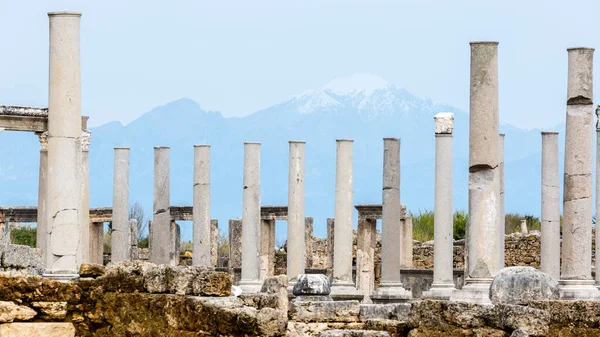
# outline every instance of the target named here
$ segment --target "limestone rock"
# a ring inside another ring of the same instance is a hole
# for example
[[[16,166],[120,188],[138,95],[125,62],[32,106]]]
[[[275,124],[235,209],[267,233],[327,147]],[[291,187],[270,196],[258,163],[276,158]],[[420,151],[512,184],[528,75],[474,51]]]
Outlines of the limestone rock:
[[[91,264],[81,264],[79,272],[80,277],[89,277],[94,278],[102,276],[105,272],[105,267],[102,265],[89,263]]]
[[[192,294],[199,296],[231,296],[232,284],[232,276],[228,273],[204,269],[195,276],[192,283]]]
[[[19,337],[28,336],[32,337],[36,336],[53,337],[75,337],[75,329],[72,323],[53,323],[37,322],[35,323],[9,323],[0,325],[0,336],[5,337]]]
[[[390,337],[389,333],[384,331],[360,330],[327,330],[329,331],[324,331],[319,334],[319,337]]]
[[[277,296],[277,308],[283,311],[287,312],[289,307],[289,302],[287,289],[288,285],[288,279],[286,275],[277,275],[279,276],[269,277],[264,280],[261,290],[261,293],[274,294]]]
[[[66,318],[67,312],[67,302],[32,302],[32,306],[40,311],[41,318],[45,320],[62,320]]]
[[[372,319],[392,319],[400,321],[408,321],[410,316],[411,308],[411,303],[395,303],[393,304],[361,304],[360,307],[360,313],[359,313],[361,321]]]
[[[120,262],[110,262],[105,269],[105,274],[97,279],[99,283],[103,286],[105,291],[124,292],[129,293],[137,291],[142,293],[144,290],[143,277],[143,270],[147,265],[151,265],[150,263],[138,261],[122,261]]]
[[[191,267],[173,266],[169,268],[171,276],[168,283],[167,287],[168,292],[180,295],[187,295],[193,293],[193,286],[192,286],[194,279],[203,271],[197,267]]]
[[[499,324],[506,329],[519,329],[531,336],[545,336],[548,334],[550,321],[550,314],[546,311],[525,306],[505,304],[500,304],[496,306],[499,313]]]
[[[303,322],[357,322],[360,309],[360,305],[358,301],[354,300],[348,301],[330,301],[314,302],[294,301],[290,303],[290,307],[289,316],[291,320]]]
[[[322,274],[299,274],[297,283],[293,286],[293,294],[296,296],[307,295],[311,295],[324,296],[329,295],[331,291],[330,287],[329,282],[326,276]]]
[[[529,337],[529,333],[528,335],[523,329],[515,329],[510,336],[511,337]]]
[[[492,282],[490,289],[490,298],[494,304],[499,303],[525,305],[532,301],[543,300],[559,300],[559,293],[558,282],[548,275],[532,267],[509,267],[501,270]]]
[[[4,323],[16,321],[26,321],[32,319],[37,313],[36,311],[28,307],[19,305],[9,301],[0,301],[0,323]],[[0,336],[4,336],[1,333]]]

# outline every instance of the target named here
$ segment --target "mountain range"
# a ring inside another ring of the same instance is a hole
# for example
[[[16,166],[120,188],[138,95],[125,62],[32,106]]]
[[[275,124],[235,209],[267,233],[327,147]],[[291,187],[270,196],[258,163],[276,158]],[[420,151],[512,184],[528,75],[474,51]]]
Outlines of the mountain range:
[[[315,217],[315,235],[325,236],[325,219],[334,215],[335,165],[336,138],[354,139],[354,203],[381,203],[383,152],[383,137],[401,137],[401,201],[414,213],[434,207],[434,115],[439,112],[453,112],[455,116],[453,144],[453,204],[455,209],[467,210],[469,116],[465,111],[416,96],[376,76],[368,74],[356,74],[348,77],[335,79],[323,87],[307,91],[278,104],[241,118],[225,118],[220,112],[203,110],[195,101],[185,98],[154,108],[127,125],[112,122],[91,129],[92,137],[90,152],[90,202],[92,207],[112,206],[113,148],[119,146],[131,147],[130,201],[141,203],[149,217],[152,213],[153,146],[171,146],[171,205],[192,205],[193,144],[211,144],[211,216],[219,220],[221,231],[227,233],[227,220],[242,216],[243,142],[261,142],[261,204],[266,205],[287,205],[288,140],[306,140],[306,215]],[[506,211],[540,216],[541,142],[540,129],[524,130],[504,123],[500,129],[505,135],[505,183]],[[39,144],[36,136],[28,133],[0,132],[0,205],[36,205],[39,156]],[[559,125],[551,131],[559,131],[561,178],[564,141],[564,125]],[[182,224],[183,240],[191,239],[191,224]],[[285,237],[285,222],[277,223],[278,241]]]

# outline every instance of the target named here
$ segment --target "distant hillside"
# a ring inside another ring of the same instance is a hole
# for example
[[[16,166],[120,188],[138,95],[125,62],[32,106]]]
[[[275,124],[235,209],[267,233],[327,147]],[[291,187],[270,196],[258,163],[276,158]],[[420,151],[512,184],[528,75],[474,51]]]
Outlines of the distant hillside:
[[[381,203],[383,137],[401,137],[401,200],[413,211],[433,208],[434,156],[434,114],[446,111],[455,112],[454,157],[454,208],[467,210],[468,146],[468,114],[458,109],[418,97],[373,75],[359,74],[346,78],[339,78],[321,88],[308,91],[281,103],[243,118],[225,118],[218,112],[205,111],[194,101],[184,98],[153,109],[126,126],[115,121],[93,129],[90,156],[90,201],[92,206],[110,206],[112,202],[113,146],[131,146],[131,202],[140,201],[150,216],[152,209],[153,146],[171,146],[171,199],[173,205],[190,205],[192,200],[193,144],[206,143],[211,144],[211,217],[219,219],[221,230],[226,233],[227,219],[241,216],[243,161],[243,141],[261,141],[261,204],[287,204],[288,140],[306,140],[306,215],[315,217],[315,234],[325,237],[325,218],[334,216],[335,138],[354,138],[354,203]],[[540,215],[540,197],[541,141],[540,130],[525,130],[502,124],[501,131],[505,133],[506,211]],[[0,205],[36,205],[39,152],[37,137],[26,133],[2,132],[0,136]],[[184,225],[182,229],[185,240],[191,238],[191,225]],[[285,223],[277,225],[279,241],[285,234]],[[559,127],[561,154],[564,143],[564,127]]]

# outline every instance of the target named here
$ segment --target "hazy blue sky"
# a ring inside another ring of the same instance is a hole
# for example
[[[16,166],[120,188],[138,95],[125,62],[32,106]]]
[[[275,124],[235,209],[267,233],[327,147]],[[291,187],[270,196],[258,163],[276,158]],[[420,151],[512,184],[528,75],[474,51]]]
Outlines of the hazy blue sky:
[[[151,108],[185,96],[196,100],[205,109],[219,110],[226,116],[242,116],[280,102],[307,89],[318,87],[337,77],[359,72],[375,74],[420,96],[424,96],[468,110],[469,87],[469,40],[499,40],[500,94],[501,121],[527,128],[553,126],[564,121],[566,89],[567,47],[576,46],[600,47],[600,3],[596,1],[480,1],[308,1],[137,1],[94,1],[0,0],[0,104],[45,106],[47,102],[48,26],[47,12],[55,10],[77,10],[82,12],[82,68],[83,112],[91,117],[91,126],[114,120],[129,122]]]

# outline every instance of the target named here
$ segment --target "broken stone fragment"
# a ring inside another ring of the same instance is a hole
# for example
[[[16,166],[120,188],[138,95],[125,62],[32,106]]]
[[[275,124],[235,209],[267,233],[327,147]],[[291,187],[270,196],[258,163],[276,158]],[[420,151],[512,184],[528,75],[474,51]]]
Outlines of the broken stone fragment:
[[[7,337],[35,336],[54,337],[75,337],[75,329],[72,323],[62,323],[54,322],[52,323],[40,322],[34,323],[12,323],[0,325],[0,336]]]
[[[494,304],[501,303],[509,304],[526,305],[531,301],[548,300],[559,300],[559,289],[558,282],[548,275],[532,267],[509,267],[501,270],[492,282],[490,289],[490,298]]]
[[[26,321],[32,319],[37,313],[36,311],[28,307],[19,305],[9,301],[0,301],[0,323],[7,323],[15,321]],[[0,336],[5,336],[3,335],[0,334]]]
[[[94,278],[102,276],[105,272],[105,268],[103,265],[90,263],[91,264],[81,264],[79,272],[80,277],[89,277]]]
[[[32,302],[32,306],[40,311],[41,318],[45,320],[62,320],[66,318],[67,312],[67,302]]]
[[[326,276],[322,274],[299,274],[297,283],[293,286],[293,294],[296,296],[308,295],[325,296],[329,295],[331,291],[330,287],[329,282]]]

